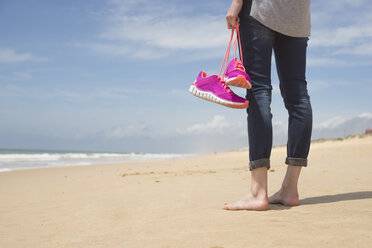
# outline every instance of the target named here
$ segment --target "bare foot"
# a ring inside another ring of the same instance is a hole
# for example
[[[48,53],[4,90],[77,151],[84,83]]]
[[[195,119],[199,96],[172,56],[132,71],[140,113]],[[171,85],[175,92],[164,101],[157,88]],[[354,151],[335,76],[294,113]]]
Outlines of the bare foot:
[[[285,206],[295,206],[299,205],[299,196],[297,190],[286,190],[282,188],[280,190],[270,197],[269,198],[269,203],[272,204],[281,204]]]
[[[269,203],[267,197],[263,198],[264,197],[256,197],[251,194],[248,194],[241,199],[233,203],[227,204],[229,203],[225,203],[223,209],[228,210],[255,210],[260,211],[267,210],[269,207]]]

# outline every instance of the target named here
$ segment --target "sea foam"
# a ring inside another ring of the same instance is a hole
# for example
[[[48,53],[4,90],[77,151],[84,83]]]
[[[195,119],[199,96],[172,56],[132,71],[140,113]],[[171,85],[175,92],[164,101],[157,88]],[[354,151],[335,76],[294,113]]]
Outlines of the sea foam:
[[[177,158],[192,156],[188,154],[178,154],[156,153],[118,153],[96,152],[65,152],[43,151],[17,150],[0,150],[0,172],[22,169],[45,168],[50,167],[73,166],[85,165],[102,164],[117,163],[137,161],[159,160]]]

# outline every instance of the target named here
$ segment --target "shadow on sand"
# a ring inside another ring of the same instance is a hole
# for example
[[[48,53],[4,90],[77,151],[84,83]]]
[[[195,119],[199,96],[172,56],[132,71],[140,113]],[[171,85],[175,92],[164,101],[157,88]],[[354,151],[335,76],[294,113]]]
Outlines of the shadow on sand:
[[[353,192],[340,194],[332,195],[328,195],[313,197],[311,197],[300,200],[300,204],[302,205],[306,205],[319,204],[336,202],[343,201],[357,200],[366,199],[372,199],[372,191],[363,191],[359,192]]]
[[[337,202],[344,201],[357,200],[368,199],[372,199],[372,191],[363,191],[359,192],[354,192],[331,195],[327,195],[314,197],[303,198],[305,199],[300,200],[300,205],[307,205],[320,204]],[[273,210],[284,210],[289,209],[292,207],[276,204],[270,204],[270,209]]]

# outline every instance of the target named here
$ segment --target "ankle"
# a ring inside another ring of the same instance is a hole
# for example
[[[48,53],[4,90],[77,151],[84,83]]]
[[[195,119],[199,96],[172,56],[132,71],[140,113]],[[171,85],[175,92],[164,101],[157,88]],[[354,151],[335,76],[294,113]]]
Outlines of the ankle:
[[[285,177],[282,184],[282,188],[285,190],[293,191],[297,191],[297,186],[301,169],[303,167],[298,166],[288,165]]]
[[[283,182],[281,188],[282,189],[286,191],[292,191],[293,189],[297,189],[297,185],[298,184],[294,183]]]
[[[252,169],[251,175],[252,179],[251,184],[251,195],[255,198],[260,200],[264,200],[268,198],[267,193],[267,168],[265,167],[261,167],[253,170]]]
[[[281,193],[285,195],[289,195],[293,196],[298,197],[298,191],[297,184],[285,184],[283,183],[281,188],[280,191]]]
[[[268,198],[268,196],[267,189],[263,188],[257,187],[252,186],[251,191],[251,195],[255,198],[259,200],[267,200]]]
[[[281,187],[282,190],[285,191],[297,191],[297,184],[293,183],[283,183]]]

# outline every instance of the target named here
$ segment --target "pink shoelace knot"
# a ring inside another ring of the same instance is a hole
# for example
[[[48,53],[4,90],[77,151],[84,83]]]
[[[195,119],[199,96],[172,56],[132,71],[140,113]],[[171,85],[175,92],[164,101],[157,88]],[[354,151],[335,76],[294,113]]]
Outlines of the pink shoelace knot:
[[[239,60],[237,60],[234,65],[235,69],[241,70],[241,71],[245,72],[245,69],[241,61]]]
[[[227,89],[227,93],[228,91],[230,94],[231,90],[224,80],[220,77],[219,76],[220,82],[221,84],[224,89]]]

